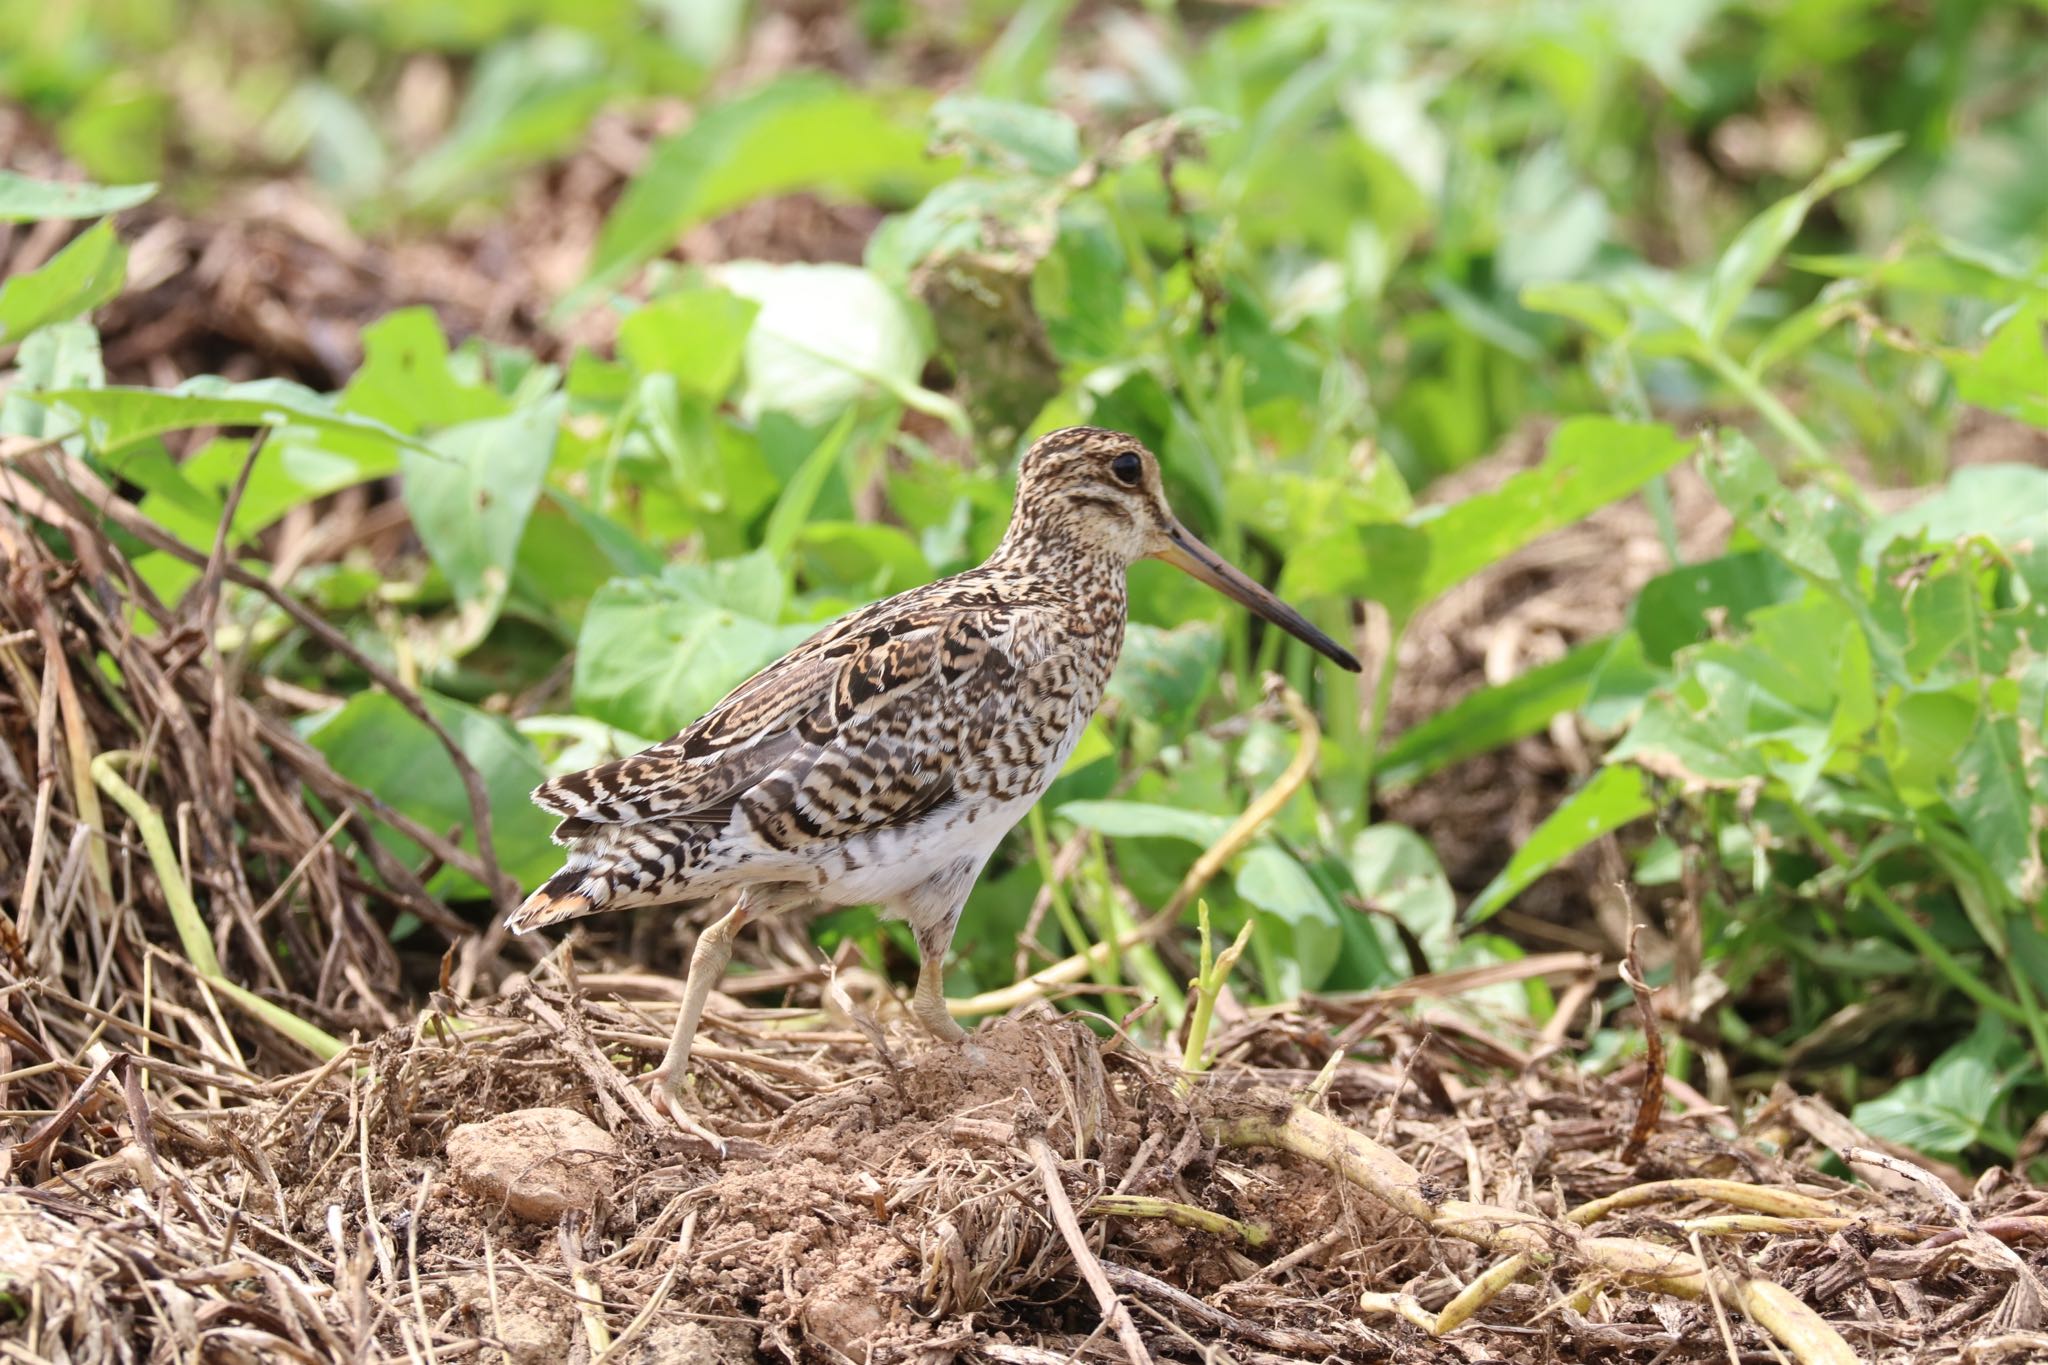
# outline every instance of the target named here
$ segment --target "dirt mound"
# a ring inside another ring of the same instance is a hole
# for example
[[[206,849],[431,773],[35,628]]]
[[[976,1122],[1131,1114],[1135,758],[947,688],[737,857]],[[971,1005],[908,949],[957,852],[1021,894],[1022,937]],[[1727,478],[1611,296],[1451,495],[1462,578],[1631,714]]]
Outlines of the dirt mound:
[[[695,1084],[704,1122],[723,1135],[725,1154],[654,1113],[630,1078],[658,1057],[672,1006],[571,995],[545,971],[485,1008],[434,1010],[305,1074],[260,1084],[194,1059],[112,1057],[78,1084],[73,1105],[16,1136],[0,1289],[22,1306],[0,1336],[86,1362],[162,1357],[175,1341],[248,1359],[817,1360],[1201,1359],[1213,1347],[1241,1359],[1644,1360],[1721,1334],[1743,1355],[1779,1345],[1798,1359],[1943,1360],[1988,1321],[2037,1344],[2048,1231],[2042,1196],[1994,1178],[1965,1201],[1882,1168],[1897,1193],[1855,1189],[1814,1169],[1841,1120],[1806,1103],[1773,1105],[1741,1136],[1717,1110],[1667,1114],[1640,1158],[1621,1161],[1636,1086],[1589,1081],[1556,1060],[1516,1080],[1467,1084],[1450,1046],[1392,1018],[1323,1079],[1266,1063],[1329,1031],[1298,1015],[1247,1021],[1233,1063],[1184,1093],[1160,1061],[1050,1014],[995,1022],[959,1052],[917,1042],[893,1016],[880,1054],[862,1029],[823,1015],[729,1009],[713,1015]],[[537,1224],[455,1178],[449,1143],[462,1126],[531,1105],[575,1110],[616,1142],[610,1194]]]

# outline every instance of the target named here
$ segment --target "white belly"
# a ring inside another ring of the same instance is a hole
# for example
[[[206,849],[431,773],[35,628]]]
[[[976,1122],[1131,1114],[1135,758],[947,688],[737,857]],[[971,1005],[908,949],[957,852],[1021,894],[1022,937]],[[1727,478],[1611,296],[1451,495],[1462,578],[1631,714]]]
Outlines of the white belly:
[[[956,806],[908,828],[887,830],[861,838],[818,860],[827,879],[817,892],[821,898],[839,905],[875,904],[886,907],[952,866],[967,861],[977,872],[1007,834],[1043,796],[1078,743],[1088,717],[1084,714],[1060,741],[1036,784],[1023,795],[1009,801],[971,807]]]

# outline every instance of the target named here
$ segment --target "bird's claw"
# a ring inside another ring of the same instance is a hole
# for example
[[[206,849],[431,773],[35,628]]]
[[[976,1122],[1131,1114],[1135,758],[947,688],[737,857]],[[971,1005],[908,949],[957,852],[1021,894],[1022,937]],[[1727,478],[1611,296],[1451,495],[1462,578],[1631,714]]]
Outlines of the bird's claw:
[[[687,1112],[685,1091],[689,1078],[686,1073],[679,1084],[671,1084],[665,1068],[658,1068],[636,1078],[649,1087],[649,1101],[655,1112],[673,1123],[681,1132],[709,1145],[721,1161],[727,1154],[727,1144],[723,1138]]]

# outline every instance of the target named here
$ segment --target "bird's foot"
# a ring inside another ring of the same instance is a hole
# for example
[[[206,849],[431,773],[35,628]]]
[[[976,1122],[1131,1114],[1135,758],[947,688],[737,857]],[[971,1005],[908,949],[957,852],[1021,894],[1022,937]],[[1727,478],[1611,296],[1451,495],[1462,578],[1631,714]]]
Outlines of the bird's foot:
[[[688,1112],[692,1097],[689,1072],[683,1071],[672,1078],[666,1065],[636,1077],[636,1083],[645,1084],[649,1090],[649,1100],[655,1112],[675,1125],[683,1133],[709,1145],[721,1160],[727,1155],[725,1139]]]

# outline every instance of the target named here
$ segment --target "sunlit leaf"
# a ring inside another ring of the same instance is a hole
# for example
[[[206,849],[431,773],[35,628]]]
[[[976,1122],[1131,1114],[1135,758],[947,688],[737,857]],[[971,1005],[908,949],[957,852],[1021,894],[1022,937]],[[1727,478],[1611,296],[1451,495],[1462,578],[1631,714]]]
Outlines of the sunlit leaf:
[[[1604,637],[1578,645],[1560,659],[1530,669],[1507,683],[1481,688],[1408,729],[1386,746],[1375,765],[1380,783],[1391,786],[1415,782],[1454,763],[1540,731],[1554,717],[1579,706],[1588,695],[1591,679],[1611,648],[1612,640]]]
[[[937,179],[945,167],[925,159],[923,131],[915,118],[903,117],[873,95],[852,91],[832,81],[809,75],[785,79],[711,108],[687,128],[660,141],[616,207],[606,218],[585,283],[572,303],[611,286],[666,249],[690,227],[761,196],[803,189],[869,191],[893,180],[911,186]]]
[[[437,738],[394,699],[382,692],[362,692],[337,709],[309,717],[301,725],[307,739],[325,755],[337,772],[436,832],[461,828],[461,844],[474,853],[477,847],[466,792],[454,764]],[[494,847],[505,871],[523,886],[535,885],[555,870],[561,861],[547,837],[554,820],[531,803],[528,793],[546,776],[535,750],[505,719],[427,692],[421,698],[479,772],[491,810]],[[457,897],[480,896],[484,890],[463,874],[445,868],[428,886],[437,893]],[[416,864],[426,855],[397,833],[380,828],[379,837],[405,861]]]
[[[556,445],[565,400],[557,398],[503,417],[469,422],[447,429],[432,439],[433,454],[401,453],[402,496],[423,544],[454,589],[464,614],[459,639],[466,644],[481,639],[495,620],[507,594],[518,549]]]
[[[0,288],[0,344],[15,342],[49,324],[65,321],[89,311],[119,291],[125,276],[127,251],[114,234],[111,222],[103,220],[76,237],[39,269],[10,276]]]
[[[1765,273],[1783,253],[1815,204],[1831,193],[1860,181],[1905,143],[1902,134],[1889,134],[1855,140],[1806,187],[1767,208],[1743,228],[1717,261],[1704,302],[1700,329],[1707,340],[1719,339]]]
[[[0,222],[30,222],[52,219],[75,219],[103,217],[145,202],[157,192],[155,184],[108,185],[35,180],[10,171],[0,170]]]
[[[656,577],[617,580],[598,591],[587,610],[578,640],[573,686],[578,711],[641,735],[669,735],[696,719],[741,682],[815,632],[816,624],[780,625],[784,570],[765,554],[704,565],[674,565]]]
[[[1514,854],[1506,866],[1470,904],[1465,922],[1472,925],[1491,917],[1539,878],[1593,841],[1655,811],[1642,772],[1630,764],[1616,764],[1604,767],[1554,811]]]

